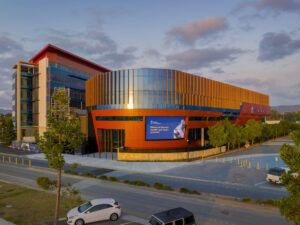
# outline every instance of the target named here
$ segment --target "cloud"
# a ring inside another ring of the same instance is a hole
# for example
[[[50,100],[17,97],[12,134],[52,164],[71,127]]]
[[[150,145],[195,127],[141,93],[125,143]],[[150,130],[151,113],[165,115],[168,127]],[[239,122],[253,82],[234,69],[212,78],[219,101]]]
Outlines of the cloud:
[[[270,99],[270,105],[291,104],[299,104],[300,89],[299,88],[300,83],[295,84],[290,82],[284,84],[281,80],[277,79],[273,79],[271,83],[268,79],[248,77],[249,78],[229,79],[225,81],[232,84],[260,92],[269,95]]]
[[[242,79],[227,79],[226,82],[234,84],[240,86],[257,87],[264,86],[270,83],[269,81],[264,80],[256,78],[244,78]]]
[[[255,6],[257,10],[270,10],[279,12],[282,11],[291,11],[289,12],[299,11],[300,9],[300,3],[299,1],[291,0],[260,0],[256,2]]]
[[[208,36],[215,35],[219,33],[228,29],[228,25],[225,18],[223,17],[207,17],[209,18],[188,23],[184,25],[176,27],[168,31],[166,35],[168,40],[178,42],[187,45],[194,45],[197,40],[208,37]]]
[[[49,28],[51,29],[45,29],[39,30],[40,34],[37,39],[40,41],[44,41],[44,43],[51,43],[58,46],[73,52],[78,52],[82,54],[91,55],[104,54],[102,53],[108,52],[117,51],[117,45],[114,40],[113,40],[103,32],[96,31],[90,30],[86,32],[80,32],[69,30],[60,30]],[[35,42],[38,40],[34,39],[33,41]]]
[[[137,57],[135,55],[138,49],[136,47],[132,46],[121,49],[119,48],[117,43],[105,33],[103,32],[91,30],[89,29],[84,32],[79,32],[71,30],[44,29],[38,31],[42,34],[40,34],[38,39],[42,40],[46,43],[51,43],[57,46],[72,52],[80,55],[96,62],[108,68],[112,67],[117,68],[134,63]]]
[[[22,50],[22,48],[21,44],[20,44],[14,40],[7,36],[2,35],[1,37],[0,35],[0,54],[7,53],[13,51],[13,52],[17,51]]]
[[[113,69],[118,69],[121,67],[128,67],[134,63],[137,58],[137,56],[135,56],[135,52],[138,50],[134,47],[129,47],[120,52],[114,52],[105,54],[97,59],[98,60],[102,62],[106,65]]]
[[[262,62],[267,61],[274,61],[285,57],[293,54],[300,50],[300,39],[294,40],[287,34],[285,33],[274,33],[270,32],[264,34],[262,40],[260,41],[259,48],[259,53],[258,60]]]
[[[158,51],[155,49],[149,48],[151,49],[147,49],[143,52],[145,57],[149,57],[158,58],[162,57],[162,54]]]
[[[192,49],[184,51],[179,53],[168,55],[166,58],[168,64],[172,67],[188,70],[189,69],[197,69],[205,67],[209,67],[216,63],[225,62],[230,62],[234,60],[237,56],[245,52],[244,50],[233,48],[213,49],[215,48],[205,48],[203,49]]]
[[[211,70],[214,74],[215,73],[219,74],[224,73],[224,72],[225,71],[220,68],[216,68]]]
[[[255,1],[243,1],[239,4],[231,11],[231,15],[239,14],[240,13],[248,9],[252,9],[256,11],[255,13],[247,15],[245,16],[253,18],[262,17],[263,17],[262,12],[270,12],[275,14],[273,15],[278,15],[278,13],[287,12],[294,12],[296,13],[300,11],[300,2],[297,0],[257,0]]]
[[[25,50],[20,42],[17,41],[13,39],[7,34],[0,33],[0,108],[9,109],[11,109],[12,83],[12,76],[13,70],[12,68],[15,63],[20,60],[25,60],[29,58],[30,52]]]

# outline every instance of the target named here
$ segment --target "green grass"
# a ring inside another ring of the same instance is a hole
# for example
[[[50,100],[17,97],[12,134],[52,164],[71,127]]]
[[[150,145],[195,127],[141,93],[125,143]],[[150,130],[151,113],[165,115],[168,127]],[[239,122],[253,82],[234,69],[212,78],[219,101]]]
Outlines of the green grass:
[[[35,190],[18,186],[17,185],[0,182],[0,213],[1,217],[18,225],[35,225],[46,224],[52,221],[54,216],[55,198],[55,194]],[[72,208],[82,203],[82,200],[79,198],[68,198],[62,197],[61,202],[60,217],[65,217],[67,212]],[[12,207],[5,207],[9,205]]]

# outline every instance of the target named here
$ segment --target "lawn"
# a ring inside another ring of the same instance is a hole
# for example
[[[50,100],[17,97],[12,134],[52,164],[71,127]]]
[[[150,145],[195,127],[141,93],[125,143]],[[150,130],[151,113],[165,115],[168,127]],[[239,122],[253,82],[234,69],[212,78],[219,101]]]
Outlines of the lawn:
[[[18,225],[41,225],[50,224],[53,220],[54,215],[55,199],[55,194],[47,192],[35,190],[11,184],[0,182],[0,217],[6,220],[14,223]],[[66,217],[67,211],[81,203],[81,200],[77,198],[67,198],[63,197],[61,203],[60,213],[60,217]]]

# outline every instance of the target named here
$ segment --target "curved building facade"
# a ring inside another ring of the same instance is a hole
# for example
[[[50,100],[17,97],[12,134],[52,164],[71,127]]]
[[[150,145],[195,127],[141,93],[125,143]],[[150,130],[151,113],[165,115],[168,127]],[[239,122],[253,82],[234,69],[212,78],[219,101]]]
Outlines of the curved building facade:
[[[86,81],[86,104],[93,127],[98,146],[99,152],[110,152],[119,148],[131,151],[156,151],[181,149],[205,145],[207,138],[207,128],[213,125],[218,121],[226,118],[238,124],[243,124],[250,119],[262,120],[269,112],[269,97],[264,94],[209,79],[199,76],[175,70],[144,68],[140,69],[131,69],[108,72],[94,76]]]

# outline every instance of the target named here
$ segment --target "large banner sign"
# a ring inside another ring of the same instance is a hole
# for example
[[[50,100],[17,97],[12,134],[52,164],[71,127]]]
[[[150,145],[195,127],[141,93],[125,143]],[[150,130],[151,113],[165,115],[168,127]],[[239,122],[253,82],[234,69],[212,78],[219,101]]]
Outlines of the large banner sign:
[[[146,117],[146,140],[164,140],[179,139],[183,139],[185,134],[185,117],[163,116],[164,117],[158,116],[148,116],[150,117]]]

